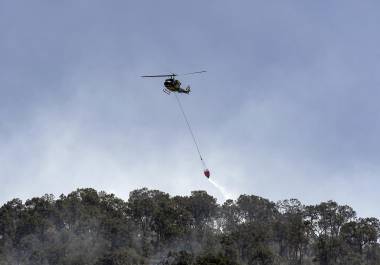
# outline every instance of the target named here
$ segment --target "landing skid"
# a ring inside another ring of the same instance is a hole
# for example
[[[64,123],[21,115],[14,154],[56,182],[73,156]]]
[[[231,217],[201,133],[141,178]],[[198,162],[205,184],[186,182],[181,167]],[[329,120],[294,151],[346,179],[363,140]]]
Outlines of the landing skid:
[[[165,88],[164,87],[163,92],[164,92],[168,95],[170,95],[171,91]]]

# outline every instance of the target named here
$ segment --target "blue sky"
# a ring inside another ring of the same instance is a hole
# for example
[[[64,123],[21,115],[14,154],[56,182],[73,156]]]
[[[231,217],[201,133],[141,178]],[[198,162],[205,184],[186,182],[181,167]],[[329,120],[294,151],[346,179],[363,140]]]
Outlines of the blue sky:
[[[80,187],[92,187],[114,193],[126,199],[130,191],[144,186],[186,196],[192,190],[206,190],[222,201],[222,195],[203,177],[200,162],[174,98],[162,93],[162,79],[140,79],[142,74],[179,73],[207,70],[207,74],[181,77],[181,83],[192,85],[192,93],[181,98],[214,179],[231,194],[255,194],[275,201],[287,198],[297,198],[308,205],[331,199],[352,206],[360,216],[380,216],[379,202],[380,118],[379,91],[380,49],[378,3],[374,1],[317,2],[271,1],[162,1],[1,1],[0,9],[0,203],[16,197],[24,199],[49,193],[59,195]]]

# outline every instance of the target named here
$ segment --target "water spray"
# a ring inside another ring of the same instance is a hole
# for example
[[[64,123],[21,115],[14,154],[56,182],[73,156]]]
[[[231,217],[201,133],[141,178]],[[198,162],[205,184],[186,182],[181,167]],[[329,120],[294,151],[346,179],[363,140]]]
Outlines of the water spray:
[[[211,183],[216,187],[223,196],[224,198],[224,200],[233,199],[233,196],[225,190],[225,188],[212,179],[208,179],[210,182]]]

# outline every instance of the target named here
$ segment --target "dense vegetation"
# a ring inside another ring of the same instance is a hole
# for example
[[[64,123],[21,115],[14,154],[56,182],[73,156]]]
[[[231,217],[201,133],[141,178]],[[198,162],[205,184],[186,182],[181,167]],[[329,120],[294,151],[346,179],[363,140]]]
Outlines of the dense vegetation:
[[[380,248],[379,243],[380,224],[376,218],[357,218],[353,209],[330,201],[313,206],[304,206],[297,199],[286,200],[275,203],[255,195],[242,195],[235,201],[229,200],[219,206],[214,198],[203,191],[193,191],[190,196],[178,196],[172,197],[162,191],[144,189],[132,191],[127,202],[109,194],[89,189],[81,189],[56,199],[51,195],[31,199],[23,203],[18,198],[8,202],[0,208],[0,264],[83,264],[106,265],[139,264],[181,265],[192,264],[202,265],[211,264],[236,265],[250,264],[254,265],[285,264],[316,264],[325,265],[336,264],[353,265],[380,264]]]

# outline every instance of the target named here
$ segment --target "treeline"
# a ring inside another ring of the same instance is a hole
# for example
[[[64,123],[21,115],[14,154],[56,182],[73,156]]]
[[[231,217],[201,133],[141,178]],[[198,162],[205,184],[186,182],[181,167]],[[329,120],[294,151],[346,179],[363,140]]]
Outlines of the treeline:
[[[204,191],[193,191],[190,196],[172,196],[163,192],[144,188],[131,192],[128,201],[124,201],[111,194],[90,189],[79,189],[67,195],[61,195],[58,199],[51,195],[31,199],[23,203],[19,198],[8,202],[0,208],[0,265],[7,264],[102,265],[149,264],[172,265],[209,265],[213,264],[234,265],[282,265],[311,264],[330,265],[334,264],[351,265],[371,265],[380,264],[380,247],[379,243],[380,225],[376,218],[358,218],[351,207],[331,201],[312,206],[305,206],[295,199],[281,201],[276,203],[254,195],[241,195],[236,201],[228,200],[222,205],[218,205],[215,199]]]

